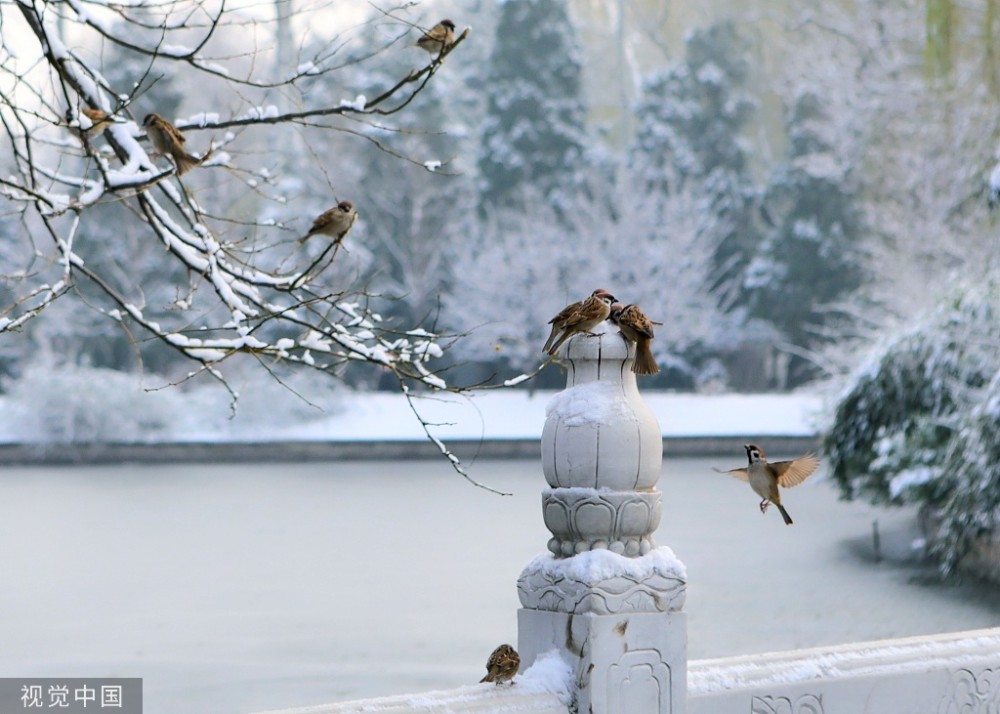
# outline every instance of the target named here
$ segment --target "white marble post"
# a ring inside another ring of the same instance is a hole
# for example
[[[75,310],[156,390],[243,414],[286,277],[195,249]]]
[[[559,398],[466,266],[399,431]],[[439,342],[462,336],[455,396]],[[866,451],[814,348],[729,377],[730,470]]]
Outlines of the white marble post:
[[[567,341],[561,355],[568,363],[567,387],[549,402],[542,438],[543,472],[550,487],[542,493],[543,518],[552,535],[547,552],[528,563],[519,579],[518,647],[524,671],[541,653],[557,648],[576,668],[576,712],[594,714],[684,714],[686,710],[686,622],[683,610],[686,588],[685,568],[668,547],[656,547],[651,537],[661,519],[662,495],[656,488],[662,461],[662,434],[655,417],[642,400],[631,367],[635,351],[607,321],[590,335],[579,335]]]

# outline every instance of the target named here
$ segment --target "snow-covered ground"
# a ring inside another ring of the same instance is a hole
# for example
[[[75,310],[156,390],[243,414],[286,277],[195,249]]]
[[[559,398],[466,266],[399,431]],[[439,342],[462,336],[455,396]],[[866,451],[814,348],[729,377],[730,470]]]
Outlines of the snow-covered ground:
[[[665,436],[739,436],[747,434],[797,436],[817,434],[817,422],[822,404],[821,398],[812,394],[704,395],[649,392],[642,396],[656,415]],[[416,407],[427,421],[437,424],[434,431],[444,439],[539,439],[545,419],[546,407],[554,392],[503,391],[482,393],[469,398],[446,395],[416,400]],[[327,418],[287,430],[288,437],[352,440],[381,439],[405,440],[425,438],[405,399],[398,395],[380,393],[352,398],[344,410]]]
[[[0,398],[0,442],[77,441],[272,441],[276,440],[387,441],[422,440],[426,438],[406,399],[398,393],[374,392],[325,394],[319,408],[309,407],[300,399],[269,384],[267,393],[259,396],[248,390],[242,395],[235,420],[231,419],[223,391],[190,395],[179,390],[144,392],[137,383],[120,387],[127,392],[111,400],[108,389],[95,388],[90,398],[76,381],[49,405],[25,398],[21,404],[8,397]],[[665,437],[743,436],[752,435],[809,436],[817,433],[823,401],[817,394],[733,394],[715,395],[645,392],[642,396],[656,415]],[[514,439],[540,439],[548,403],[555,393],[503,390],[479,392],[466,396],[443,394],[414,398],[414,406],[432,427],[434,435],[445,440]]]

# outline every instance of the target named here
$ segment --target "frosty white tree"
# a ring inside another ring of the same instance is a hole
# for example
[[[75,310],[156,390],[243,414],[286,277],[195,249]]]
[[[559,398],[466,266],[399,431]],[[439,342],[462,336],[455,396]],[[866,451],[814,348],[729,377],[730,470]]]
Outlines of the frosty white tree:
[[[252,16],[271,7],[233,10],[223,2],[140,2],[122,6],[82,1],[17,0],[0,4],[3,33],[1,119],[11,162],[0,179],[0,194],[4,199],[0,336],[25,329],[46,317],[56,304],[70,302],[74,313],[120,325],[136,346],[161,345],[194,365],[179,380],[205,372],[227,386],[225,363],[238,355],[249,355],[272,373],[291,364],[340,376],[349,364],[362,363],[394,375],[405,393],[410,385],[448,389],[435,364],[451,341],[446,336],[390,324],[373,310],[365,287],[351,277],[359,271],[320,237],[301,247],[297,241],[318,211],[349,195],[350,186],[334,177],[311,194],[325,194],[324,204],[289,213],[287,205],[314,163],[326,177],[350,176],[328,144],[311,153],[300,132],[326,130],[362,139],[376,152],[394,114],[418,111],[416,99],[469,31],[435,57],[407,48],[424,28],[389,10],[376,14],[378,42],[359,48],[350,27],[308,50],[304,39],[293,67],[270,62],[271,35],[254,33],[271,20]],[[155,157],[136,119],[154,110],[172,121],[171,107],[152,104],[156,83],[173,81],[193,118],[175,122],[187,135],[187,151],[202,154],[202,164],[180,178],[168,158]],[[303,79],[338,75],[345,69],[407,51],[410,67],[376,97],[324,95],[322,103],[306,105],[297,86]],[[288,56],[288,22],[304,28],[337,19],[330,8],[319,7],[295,18],[277,2],[281,55]],[[105,112],[112,120],[96,127],[85,109]],[[266,127],[266,141],[254,144],[252,130]],[[395,153],[399,160],[422,163],[421,158]],[[135,70],[135,76],[121,77],[123,66]],[[364,215],[364,198],[351,195]],[[295,216],[287,223],[273,216]]]

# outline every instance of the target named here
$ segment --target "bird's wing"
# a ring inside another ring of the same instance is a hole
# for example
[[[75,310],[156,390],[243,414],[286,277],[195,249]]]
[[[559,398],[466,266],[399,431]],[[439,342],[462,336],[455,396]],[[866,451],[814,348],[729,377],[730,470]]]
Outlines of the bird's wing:
[[[549,324],[555,325],[556,323],[560,323],[564,321],[577,310],[582,306],[582,300],[568,305],[549,321]]]
[[[814,454],[809,453],[793,461],[783,461],[769,464],[777,475],[779,485],[784,488],[789,488],[800,484],[815,471],[819,463]]]
[[[743,481],[748,481],[748,473],[747,468],[740,468],[724,471],[720,469],[713,467],[713,470],[719,473],[727,474],[733,476],[733,477]]]
[[[313,232],[326,226],[332,222],[334,209],[331,208],[325,211],[314,219],[310,232]]]

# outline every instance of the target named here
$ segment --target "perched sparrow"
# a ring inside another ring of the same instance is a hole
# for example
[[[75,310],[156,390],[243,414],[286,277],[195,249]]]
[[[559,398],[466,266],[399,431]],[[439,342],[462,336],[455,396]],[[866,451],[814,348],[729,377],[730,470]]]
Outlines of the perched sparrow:
[[[552,325],[549,335],[543,347],[543,352],[548,352],[558,333],[563,330],[566,325],[566,321],[578,310],[583,306],[583,300],[574,302],[567,306],[551,319],[548,324]],[[601,290],[596,290],[593,294],[601,293]]]
[[[627,341],[636,342],[636,356],[631,370],[638,375],[650,375],[659,373],[659,368],[650,349],[650,343],[654,336],[653,323],[636,304],[622,305],[616,302],[611,309],[610,319],[618,326],[621,333]]]
[[[520,665],[520,657],[513,647],[508,644],[502,644],[494,650],[490,656],[486,665],[488,671],[486,676],[479,683],[494,682],[498,685],[503,682],[512,680],[517,673]]]
[[[169,154],[175,165],[178,176],[200,164],[207,156],[199,158],[187,153],[184,148],[185,136],[167,120],[155,113],[150,113],[144,118],[143,123],[148,137],[156,152],[161,155]]]
[[[91,126],[84,131],[88,139],[95,137],[100,134],[112,124],[115,123],[114,117],[99,109],[95,109],[88,107],[81,107],[80,112],[90,120]]]
[[[303,243],[313,235],[320,234],[333,238],[335,244],[340,243],[352,227],[358,216],[352,202],[348,200],[342,200],[335,206],[319,215],[314,221],[312,226],[306,235],[299,239],[299,243]]]
[[[433,55],[438,55],[446,48],[454,42],[454,36],[455,24],[449,19],[444,19],[437,24],[424,34],[416,41],[416,45],[422,49]]]
[[[814,472],[820,462],[811,452],[793,461],[784,461],[772,463],[767,462],[762,448],[752,444],[744,445],[748,459],[748,467],[733,469],[726,471],[715,470],[721,473],[727,473],[750,484],[754,492],[762,497],[760,508],[763,514],[771,502],[777,507],[787,525],[791,525],[793,521],[781,503],[778,487],[788,488],[798,485]]]
[[[610,307],[615,301],[614,296],[602,289],[596,289],[585,301],[568,306],[549,322],[553,325],[553,331],[559,329],[561,333],[554,343],[548,344],[552,340],[547,341],[549,355],[554,355],[562,344],[571,336],[578,333],[588,332],[610,316]]]

